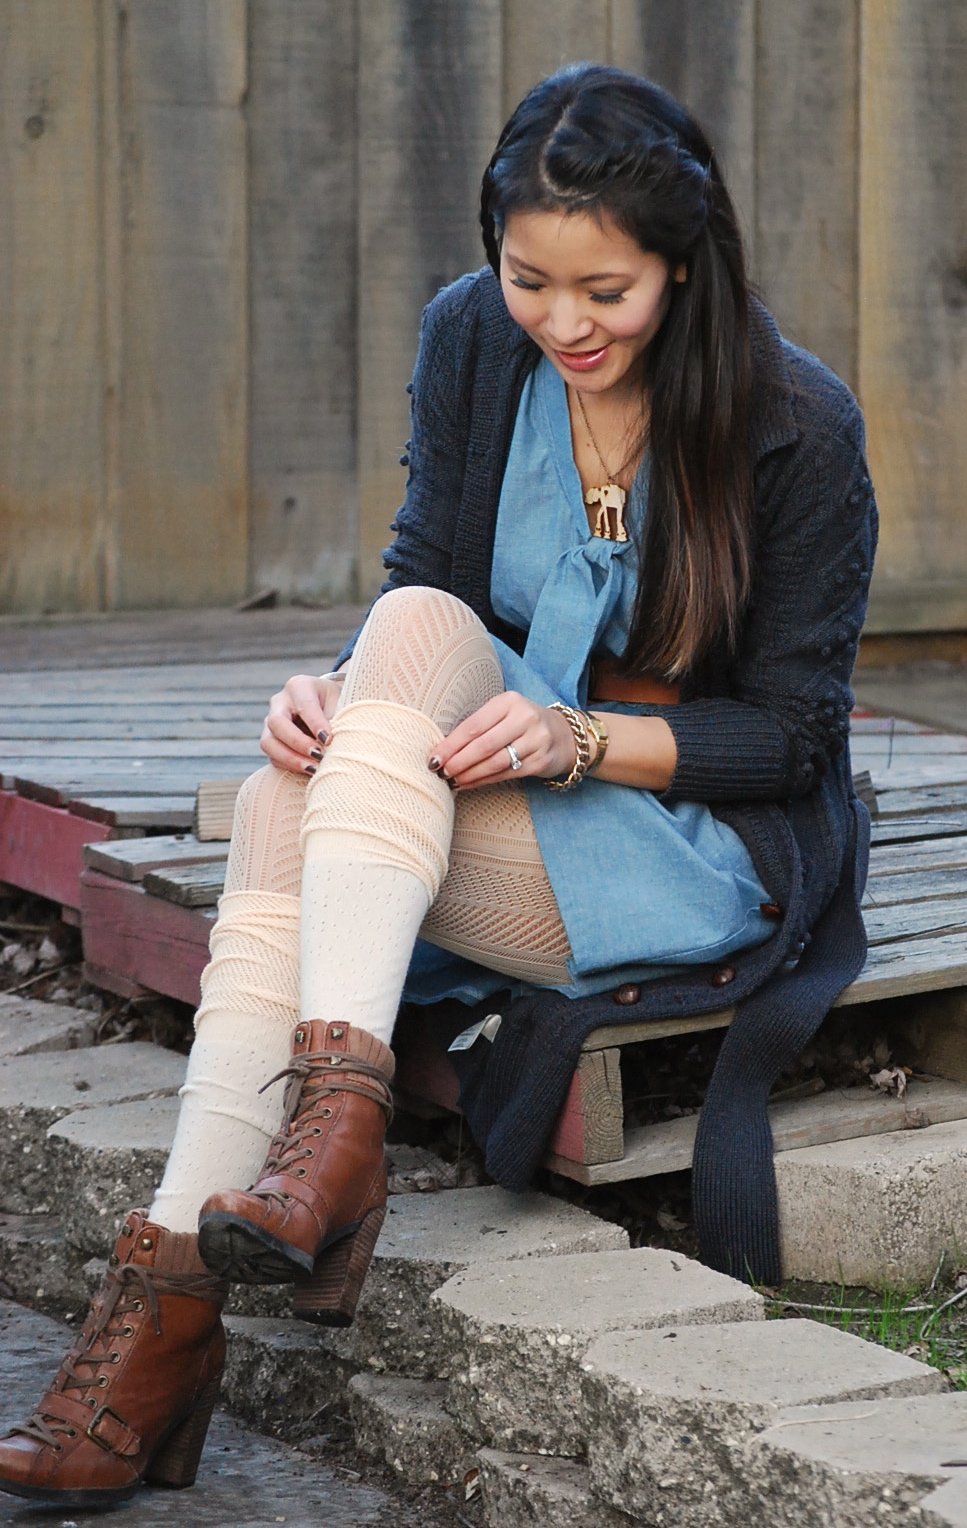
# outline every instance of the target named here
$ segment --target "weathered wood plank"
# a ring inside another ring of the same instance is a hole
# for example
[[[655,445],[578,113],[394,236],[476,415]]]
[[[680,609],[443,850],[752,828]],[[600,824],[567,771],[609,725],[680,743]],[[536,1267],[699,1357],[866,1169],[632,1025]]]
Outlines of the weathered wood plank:
[[[967,929],[967,896],[955,897],[932,901],[894,904],[886,907],[866,906],[862,912],[870,945],[895,940],[901,940],[916,935],[953,933]]]
[[[962,869],[883,875],[867,886],[863,904],[882,907],[892,903],[921,901],[933,898],[957,896],[967,891],[967,872]]]
[[[216,759],[193,761],[190,768],[181,768],[173,760],[168,768],[163,760],[139,767],[137,761],[131,761],[127,769],[120,763],[113,767],[96,768],[89,760],[86,768],[77,768],[75,776],[63,768],[49,770],[33,767],[29,775],[4,774],[3,785],[8,788],[8,778],[22,795],[52,805],[69,805],[71,801],[96,796],[118,796],[127,794],[147,796],[194,796],[199,780],[218,778],[227,767],[243,778],[247,767],[249,774],[258,761]]]
[[[165,4],[118,7],[121,136],[124,209],[121,304],[124,381],[119,416],[117,570],[113,604],[123,607],[187,606],[236,600],[247,590],[247,238],[245,97],[246,85],[246,9],[244,0],[165,0]]]
[[[857,370],[858,194],[859,126],[858,7],[835,0],[773,0],[757,9],[755,107],[756,139],[756,277],[785,335],[819,355],[855,388]]]
[[[231,838],[235,803],[239,790],[244,782],[243,776],[228,780],[220,779],[199,783],[196,795],[193,822],[194,831],[199,840],[207,841]]]
[[[288,595],[341,598],[354,594],[357,555],[356,504],[357,165],[355,136],[357,79],[355,7],[340,0],[253,0],[249,7],[250,236],[252,349],[251,446],[252,493],[251,560],[254,587],[273,586]],[[371,104],[364,75],[360,83],[365,112]],[[319,212],[307,217],[309,202]]]
[[[202,843],[192,834],[186,833],[117,841],[106,844],[89,844],[85,849],[83,858],[85,867],[134,883],[142,881],[146,873],[162,867],[226,862],[228,851],[228,843]]]
[[[954,784],[934,784],[928,783],[906,788],[887,788],[877,791],[878,818],[900,817],[909,818],[915,814],[951,812],[962,810],[967,806],[967,784],[961,782]]]
[[[687,5],[668,5],[665,0],[611,0],[612,59],[615,63],[650,77],[684,101],[708,130],[738,212],[753,263],[755,259],[756,200],[755,151],[755,41],[757,8],[753,0],[693,0]]]
[[[768,1109],[776,1152],[843,1139],[851,1139],[967,1118],[967,1086],[937,1078],[926,1081],[913,1080],[903,1100],[875,1093],[864,1087],[778,1103]],[[611,1182],[688,1169],[691,1165],[698,1116],[686,1117],[626,1131],[625,1152],[620,1161],[588,1166],[555,1154],[544,1165],[583,1184]]]
[[[501,126],[501,0],[400,0],[390,7],[380,0],[358,0],[359,57],[366,60],[365,108],[359,116],[359,290],[366,294],[359,311],[359,506],[361,594],[372,594],[382,580],[380,551],[391,540],[389,525],[403,497],[405,474],[396,463],[408,434],[408,401],[404,389],[412,372],[421,309],[441,286],[484,263],[477,221],[480,179]]]
[[[607,62],[609,50],[608,0],[510,0],[504,7],[503,48],[503,116],[507,119],[527,92],[541,79],[567,63],[586,61]]]
[[[60,765],[69,771],[114,763],[121,767],[139,760],[152,767],[157,762],[164,767],[170,760],[182,761],[188,768],[195,759],[209,760],[223,758],[237,759],[250,753],[254,764],[259,761],[258,734],[239,739],[202,737],[190,739],[167,738],[145,739],[140,737],[108,739],[85,738],[58,740],[0,740],[0,767],[7,769],[21,768],[25,771],[38,762],[53,769]]]
[[[569,1091],[549,1142],[549,1151],[586,1164],[606,1163],[620,1160],[624,1153],[623,1104],[620,1065],[620,1049],[613,1048],[585,1050],[570,1084]]]
[[[6,721],[0,715],[0,755],[11,757],[5,745],[11,741],[55,742],[59,744],[122,741],[145,743],[178,739],[231,741],[237,749],[260,734],[264,715],[253,713],[244,720],[192,720],[187,712],[165,721],[151,721],[140,718],[127,721],[60,720],[53,708],[48,716],[31,721]]]
[[[874,845],[912,840],[923,840],[967,832],[967,809],[960,811],[951,811],[932,816],[925,815],[908,818],[873,818],[871,841]]]
[[[891,764],[871,762],[869,766],[872,781],[878,793],[894,789],[915,789],[924,786],[964,784],[967,780],[967,758],[959,755],[949,755],[944,758],[932,758],[926,762],[904,760]]]
[[[91,822],[102,822],[120,829],[190,829],[192,825],[194,801],[192,796],[185,796],[92,795],[70,799],[67,809],[70,813]]]
[[[0,607],[4,612],[98,609],[103,575],[101,425],[102,421],[101,302],[98,226],[99,189],[97,0],[14,0],[0,8],[0,457]]]
[[[834,1006],[839,1007],[904,995],[952,988],[967,985],[967,936],[961,933],[906,940],[872,946],[863,971],[854,983],[841,994]]]
[[[950,836],[937,839],[894,845],[872,847],[870,855],[870,876],[875,877],[899,871],[910,872],[922,869],[939,868],[957,868],[967,864],[967,836]]]
[[[6,791],[0,791],[0,880],[73,909],[79,907],[79,885],[84,844],[108,838],[112,830],[108,825],[81,820],[60,809],[30,801]]]
[[[868,423],[871,467],[879,501],[881,529],[868,626],[870,631],[963,629],[967,624],[967,538],[963,533],[963,486],[967,476],[967,368],[963,362],[967,343],[967,199],[963,194],[962,166],[967,155],[967,9],[955,0],[885,0],[863,8],[860,236],[860,305],[859,388]]]
[[[149,870],[141,877],[145,892],[184,907],[214,907],[224,888],[226,860],[222,859],[218,862],[189,865],[170,865]]]
[[[208,960],[208,945],[213,917],[208,910],[183,908],[146,894],[141,886],[128,884],[86,869],[81,876],[81,905],[84,960],[121,976],[131,983],[196,1006],[200,998],[200,974]]]

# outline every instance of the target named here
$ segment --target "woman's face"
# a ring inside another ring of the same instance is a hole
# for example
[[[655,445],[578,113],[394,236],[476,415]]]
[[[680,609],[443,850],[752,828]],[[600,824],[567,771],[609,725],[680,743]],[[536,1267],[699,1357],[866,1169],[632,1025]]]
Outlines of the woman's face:
[[[584,213],[564,214],[554,211],[521,211],[508,215],[501,250],[501,283],[508,309],[568,383],[584,393],[619,395],[624,389],[640,387],[644,352],[662,324],[670,302],[672,271],[664,257],[645,251],[606,214],[599,219]]]

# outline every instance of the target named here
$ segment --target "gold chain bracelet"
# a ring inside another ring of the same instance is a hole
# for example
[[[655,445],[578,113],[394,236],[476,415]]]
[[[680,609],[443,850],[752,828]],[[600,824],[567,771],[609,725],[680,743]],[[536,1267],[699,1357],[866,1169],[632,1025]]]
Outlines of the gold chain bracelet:
[[[587,772],[590,761],[590,745],[587,731],[583,723],[582,714],[573,708],[561,702],[554,702],[550,708],[562,714],[567,722],[574,738],[576,753],[575,762],[570,772],[563,781],[549,780],[545,782],[549,789],[557,791],[568,791],[579,785]]]

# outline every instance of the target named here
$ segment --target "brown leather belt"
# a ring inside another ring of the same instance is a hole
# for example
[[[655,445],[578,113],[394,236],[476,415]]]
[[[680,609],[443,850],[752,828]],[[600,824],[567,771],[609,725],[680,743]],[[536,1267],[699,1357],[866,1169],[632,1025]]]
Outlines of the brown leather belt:
[[[589,704],[599,701],[606,701],[645,704],[677,704],[679,700],[679,686],[665,684],[650,677],[628,677],[620,675],[617,670],[617,661],[611,658],[592,660],[589,687]]]

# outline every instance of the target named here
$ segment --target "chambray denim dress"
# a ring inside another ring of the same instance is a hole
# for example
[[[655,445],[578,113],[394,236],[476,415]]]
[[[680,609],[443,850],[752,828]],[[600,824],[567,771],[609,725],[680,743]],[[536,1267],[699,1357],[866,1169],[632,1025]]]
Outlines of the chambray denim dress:
[[[702,804],[663,805],[651,792],[589,778],[571,793],[549,792],[542,781],[524,780],[540,850],[571,946],[571,985],[558,989],[572,996],[589,995],[631,980],[641,982],[689,964],[709,962],[765,941],[774,930],[759,908],[768,898],[742,840]],[[490,594],[496,615],[528,635],[522,656],[496,639],[506,686],[545,706],[557,700],[586,708],[591,657],[625,651],[637,581],[636,532],[647,509],[648,463],[643,461],[625,508],[630,540],[620,543],[591,536],[573,452],[565,384],[549,361],[542,358],[523,390],[500,498]],[[473,1002],[508,984],[508,979],[418,941],[404,996],[418,1002],[450,996]],[[594,710],[636,714],[635,705],[596,702]]]

